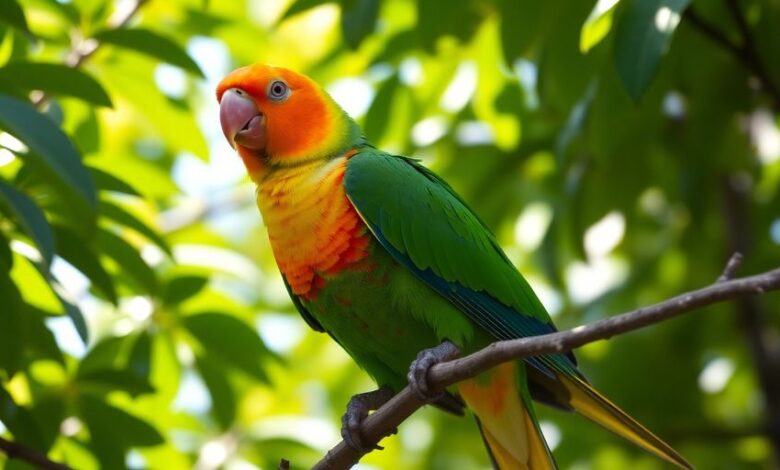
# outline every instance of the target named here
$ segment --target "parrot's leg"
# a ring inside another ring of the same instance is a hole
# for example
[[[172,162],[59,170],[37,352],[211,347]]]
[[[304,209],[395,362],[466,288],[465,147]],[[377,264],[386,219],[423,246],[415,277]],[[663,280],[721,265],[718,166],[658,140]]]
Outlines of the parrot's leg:
[[[456,358],[460,352],[459,348],[453,343],[448,340],[446,340],[435,347],[421,351],[411,365],[407,376],[410,386],[417,394],[422,399],[428,402],[435,401],[443,396],[444,391],[435,390],[431,390],[428,384],[427,377],[428,370],[437,363],[444,362]]]
[[[342,424],[341,435],[345,442],[351,447],[361,452],[368,450],[378,449],[381,450],[382,446],[376,445],[370,448],[364,448],[360,432],[360,427],[361,423],[368,415],[370,411],[376,410],[393,397],[394,393],[389,387],[383,386],[378,389],[373,391],[354,395],[349,402],[345,413],[342,418]]]

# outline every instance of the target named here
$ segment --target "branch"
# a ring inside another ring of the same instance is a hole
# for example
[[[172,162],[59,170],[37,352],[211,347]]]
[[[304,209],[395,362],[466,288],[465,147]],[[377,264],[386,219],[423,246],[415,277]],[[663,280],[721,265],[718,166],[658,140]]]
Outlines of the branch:
[[[433,387],[443,388],[474,376],[504,362],[536,355],[566,352],[576,347],[648,326],[694,310],[701,307],[732,299],[762,294],[769,291],[780,290],[780,267],[762,274],[730,280],[719,280],[714,284],[670,299],[663,302],[565,331],[550,334],[493,343],[481,350],[463,358],[438,364],[431,368],[428,375],[428,382]],[[361,433],[368,448],[394,432],[401,423],[425,403],[407,386],[378,410],[365,419],[361,425]],[[364,455],[342,441],[328,452],[326,456],[314,466],[313,470],[335,470],[348,469]],[[734,267],[739,263],[734,256],[725,271],[726,277],[731,275]]]
[[[79,38],[72,47],[67,56],[65,63],[68,67],[77,68],[85,61],[97,52],[101,44],[94,39],[88,38],[89,39]],[[108,26],[112,29],[117,29],[125,27],[134,17],[143,5],[151,0],[138,0],[123,11],[119,10],[108,21]],[[33,96],[32,102],[37,108],[48,100],[48,96],[41,92]]]
[[[31,464],[39,468],[53,470],[73,470],[68,466],[48,459],[46,455],[42,453],[19,444],[0,437],[0,450],[5,452],[9,459],[19,459]]]
[[[763,88],[772,100],[772,106],[776,111],[780,111],[780,91],[771,76],[758,54],[756,44],[748,24],[736,0],[727,0],[728,7],[736,22],[741,36],[742,42],[738,44],[728,38],[724,32],[703,18],[691,7],[686,9],[683,16],[690,25],[722,47],[749,70],[756,75]]]

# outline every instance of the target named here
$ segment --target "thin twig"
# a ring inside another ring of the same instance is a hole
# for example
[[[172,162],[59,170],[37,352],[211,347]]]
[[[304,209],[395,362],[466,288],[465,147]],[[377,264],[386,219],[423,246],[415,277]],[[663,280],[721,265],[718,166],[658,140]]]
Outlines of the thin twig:
[[[780,289],[780,268],[757,275],[719,282],[704,288],[681,295],[656,304],[569,330],[550,334],[493,343],[484,349],[463,358],[438,364],[431,368],[428,375],[429,386],[446,387],[462,380],[470,378],[503,362],[536,355],[565,352],[577,347],[654,324],[707,305],[732,299],[760,294]],[[365,419],[361,425],[361,434],[369,447],[389,435],[407,418],[425,403],[407,386],[377,411]],[[348,469],[364,455],[342,441],[328,452],[312,469],[319,470],[335,470]]]
[[[69,67],[73,68],[77,68],[82,65],[85,61],[95,54],[101,45],[97,40],[90,38],[81,38],[73,45],[65,60],[65,64]],[[110,29],[119,29],[125,27],[135,16],[143,5],[151,0],[137,0],[137,2],[125,11],[120,13],[115,17],[109,19],[108,25]],[[33,97],[32,102],[38,108],[49,99],[45,93],[38,93]]]
[[[22,460],[39,468],[50,470],[73,470],[69,466],[51,460],[44,454],[15,442],[10,441],[0,437],[0,449],[7,455],[9,459],[17,459]]]
[[[739,252],[733,253],[720,277],[717,280],[718,283],[727,281],[732,279],[740,266],[743,260],[743,255]]]
[[[740,32],[743,42],[743,51],[754,72],[762,83],[766,91],[773,98],[775,110],[780,109],[780,90],[773,80],[767,68],[758,53],[758,49],[753,34],[741,9],[737,0],[725,0]]]
[[[692,7],[687,8],[684,14],[684,18],[688,23],[727,51],[757,77],[763,88],[772,100],[772,107],[776,110],[780,110],[780,91],[771,76],[760,57],[751,31],[741,10],[736,0],[727,0],[728,6],[740,31],[741,43],[735,43],[720,29],[700,16]]]

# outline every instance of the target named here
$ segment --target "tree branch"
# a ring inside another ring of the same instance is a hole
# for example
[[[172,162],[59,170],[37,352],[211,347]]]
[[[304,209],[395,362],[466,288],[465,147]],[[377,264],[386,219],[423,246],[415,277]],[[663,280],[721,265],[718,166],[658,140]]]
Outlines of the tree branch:
[[[5,439],[0,436],[0,449],[7,455],[9,459],[19,459],[31,464],[39,468],[53,470],[71,470],[71,467],[51,460],[44,454],[17,443]]]
[[[683,15],[687,23],[712,40],[727,51],[757,77],[761,85],[771,99],[773,109],[780,112],[780,90],[772,79],[771,75],[758,54],[757,47],[747,21],[742,13],[736,0],[727,0],[728,7],[740,31],[741,43],[738,44],[728,38],[724,32],[703,18],[691,7],[687,8]]]
[[[80,37],[72,47],[67,56],[65,63],[68,67],[77,68],[85,61],[97,52],[101,44],[94,39]],[[135,16],[142,6],[150,0],[137,0],[136,3],[130,6],[125,11],[119,11],[107,21],[110,29],[117,29],[125,27]],[[48,96],[44,93],[40,92],[33,96],[32,102],[37,108],[48,100]]]
[[[443,388],[472,377],[503,362],[536,355],[565,352],[580,346],[651,325],[694,310],[698,308],[727,300],[762,294],[769,291],[780,290],[780,267],[762,274],[730,280],[719,280],[713,285],[674,297],[663,302],[565,331],[550,334],[493,343],[487,347],[466,357],[435,365],[429,372],[428,381],[431,386]],[[393,432],[401,423],[425,403],[407,386],[377,411],[369,416],[361,425],[361,433],[368,448]],[[336,470],[347,469],[356,463],[363,455],[342,441],[328,452],[312,469],[319,470]],[[733,256],[724,272],[731,276],[736,262]]]

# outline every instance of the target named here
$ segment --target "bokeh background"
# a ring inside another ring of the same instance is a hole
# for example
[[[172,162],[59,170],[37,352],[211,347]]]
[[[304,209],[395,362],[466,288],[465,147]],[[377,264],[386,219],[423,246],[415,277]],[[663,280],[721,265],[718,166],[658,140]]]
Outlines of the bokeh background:
[[[283,456],[297,468],[308,468],[339,440],[340,416],[350,395],[372,389],[374,385],[327,336],[310,331],[291,306],[275,266],[245,171],[221,135],[213,88],[233,68],[258,61],[282,65],[312,75],[362,125],[368,138],[384,149],[418,157],[454,186],[494,231],[514,263],[526,275],[560,328],[568,328],[658,301],[716,280],[732,251],[744,251],[743,275],[780,265],[780,3],[776,0],[421,0],[148,0],[0,0],[0,435],[77,468],[274,469]],[[597,387],[703,469],[777,468],[780,451],[780,296],[770,296],[720,305],[578,350],[581,366]],[[489,466],[473,421],[424,408],[357,466],[361,469],[475,469]],[[562,469],[657,469],[663,464],[580,418],[542,407],[542,427]],[[30,468],[0,452],[0,467]]]

